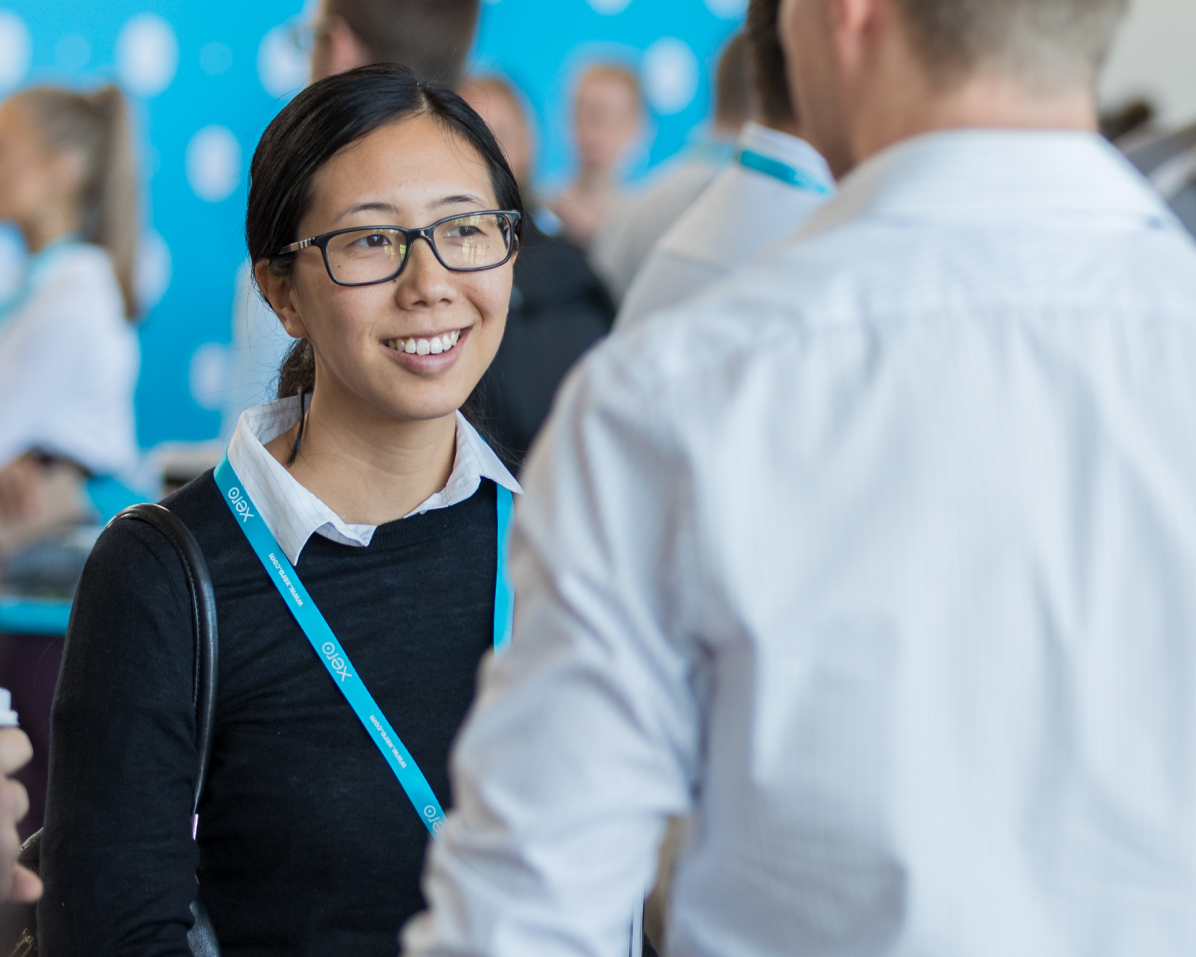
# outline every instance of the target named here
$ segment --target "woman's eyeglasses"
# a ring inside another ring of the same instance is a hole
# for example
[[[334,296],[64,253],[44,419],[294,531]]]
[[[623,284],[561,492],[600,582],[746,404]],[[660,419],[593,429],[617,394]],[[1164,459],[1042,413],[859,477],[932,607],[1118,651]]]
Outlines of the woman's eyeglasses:
[[[496,268],[509,261],[515,250],[515,231],[521,215],[515,211],[483,211],[452,216],[420,229],[385,226],[360,227],[333,231],[291,244],[278,252],[277,256],[292,254],[310,246],[321,249],[328,274],[334,283],[344,286],[359,286],[383,283],[397,278],[404,269],[414,242],[422,238],[428,242],[439,262],[451,272],[470,272]]]

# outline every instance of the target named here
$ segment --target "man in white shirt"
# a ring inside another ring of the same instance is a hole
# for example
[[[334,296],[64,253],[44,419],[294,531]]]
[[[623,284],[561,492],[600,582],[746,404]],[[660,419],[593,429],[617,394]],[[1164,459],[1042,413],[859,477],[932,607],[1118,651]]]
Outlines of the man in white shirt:
[[[780,0],[751,0],[748,7],[746,35],[763,126],[749,121],[741,132],[732,162],[676,221],[653,249],[624,298],[616,322],[617,328],[626,328],[654,313],[692,298],[712,284],[755,259],[761,252],[793,234],[834,191],[833,179],[825,160],[804,139],[788,88],[785,61],[776,26]]]
[[[424,886],[430,910],[405,930],[408,957],[615,954],[625,912],[650,878],[666,817],[694,810],[697,834],[677,870],[668,953],[685,957],[1190,955],[1196,952],[1196,327],[1196,247],[1155,192],[1095,133],[1094,74],[1125,7],[1123,0],[784,0],[781,22],[799,106],[812,141],[846,180],[798,239],[701,299],[606,341],[571,380],[529,465],[511,555],[518,616],[512,648],[489,666],[453,759],[455,810],[430,857]]]

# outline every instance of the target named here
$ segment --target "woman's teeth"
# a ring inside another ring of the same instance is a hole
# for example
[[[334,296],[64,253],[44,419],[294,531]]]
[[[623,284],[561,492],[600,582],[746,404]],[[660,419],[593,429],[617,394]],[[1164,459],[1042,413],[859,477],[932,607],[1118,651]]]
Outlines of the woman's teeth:
[[[435,355],[450,351],[458,343],[460,331],[454,331],[437,337],[427,338],[408,338],[392,340],[388,343],[394,349],[411,354],[426,355],[431,354]]]

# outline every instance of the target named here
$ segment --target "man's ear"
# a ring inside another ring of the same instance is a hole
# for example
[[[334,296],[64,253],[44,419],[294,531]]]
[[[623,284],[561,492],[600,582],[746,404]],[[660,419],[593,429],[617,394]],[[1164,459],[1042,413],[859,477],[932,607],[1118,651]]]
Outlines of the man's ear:
[[[832,34],[841,64],[848,73],[858,75],[867,65],[877,47],[878,29],[882,21],[897,12],[892,9],[894,0],[827,0],[830,7]]]
[[[323,28],[327,36],[329,47],[329,75],[336,75],[369,64],[373,58],[347,22],[342,17],[334,16],[327,19]]]
[[[271,309],[275,312],[287,333],[294,338],[306,338],[308,334],[295,300],[294,287],[291,275],[278,275],[273,272],[267,259],[254,264],[254,271],[257,284]]]

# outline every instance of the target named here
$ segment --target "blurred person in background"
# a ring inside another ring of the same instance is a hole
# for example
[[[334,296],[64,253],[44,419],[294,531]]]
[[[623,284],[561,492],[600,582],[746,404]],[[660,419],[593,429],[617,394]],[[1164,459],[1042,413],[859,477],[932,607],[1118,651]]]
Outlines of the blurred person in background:
[[[474,42],[481,0],[322,0],[310,24],[296,33],[295,42],[310,55],[312,81],[368,64],[395,63],[406,66],[434,85],[455,90],[463,78],[465,61]],[[222,418],[221,436],[228,442],[243,411],[268,399],[276,385],[279,365],[292,343],[254,286],[248,262],[238,272],[234,295],[232,356]]]
[[[452,91],[428,87],[401,66],[376,65],[319,80],[284,107],[265,132],[253,158],[245,234],[257,282],[295,342],[281,370],[277,401],[245,412],[222,463],[163,502],[191,529],[211,569],[220,633],[218,688],[210,768],[194,833],[191,814],[197,767],[192,603],[183,571],[166,537],[141,522],[113,523],[95,546],[76,596],[54,710],[49,803],[40,856],[45,892],[39,911],[42,957],[93,957],[104,954],[186,957],[193,901],[204,904],[225,955],[295,954],[393,957],[399,925],[422,906],[419,877],[429,832],[435,834],[448,804],[447,751],[473,695],[479,658],[508,638],[510,599],[501,561],[516,483],[470,424],[468,401],[503,339],[521,216],[518,186],[485,123]]]
[[[127,107],[119,90],[109,85],[88,96],[52,87],[31,88],[12,97],[0,107],[0,218],[17,224],[30,254],[17,292],[0,312],[0,554],[20,547],[61,524],[83,517],[90,511],[84,487],[85,476],[129,476],[138,462],[133,398],[139,370],[139,346],[133,323],[139,312],[134,290],[134,273],[140,229],[139,188]]]
[[[781,0],[750,0],[746,27],[752,72],[763,125],[748,121],[737,143],[733,162],[677,220],[646,259],[621,306],[617,322],[621,329],[659,310],[694,297],[711,284],[754,260],[760,253],[794,233],[833,192],[834,181],[827,163],[803,137],[801,125],[789,92],[785,60],[776,24]]]
[[[668,952],[679,957],[792,957],[833,954],[1187,957],[1196,952],[1196,748],[1196,444],[1196,245],[1154,190],[1096,130],[1096,80],[1128,0],[783,0],[780,29],[802,129],[840,178],[839,191],[793,239],[696,300],[608,338],[573,373],[529,462],[510,555],[519,602],[512,650],[488,664],[452,757],[455,809],[430,855],[424,885],[431,909],[404,930],[406,957],[615,954],[623,914],[651,877],[666,818],[693,810],[699,823],[677,870]]]
[[[712,122],[696,144],[687,149],[653,176],[646,187],[619,200],[603,220],[590,247],[590,259],[617,303],[621,302],[652,249],[678,218],[704,191],[731,160],[736,140],[746,122],[757,114],[758,106],[750,74],[750,55],[746,36],[741,31],[732,37],[721,52],[717,66]]]
[[[496,440],[496,448],[512,468],[517,470],[548,414],[559,384],[580,356],[610,330],[614,309],[605,287],[589,267],[584,253],[565,240],[545,234],[536,224],[535,206],[530,204],[515,268],[511,304],[503,341],[480,389],[480,409],[484,423]],[[505,78],[484,77],[466,81],[460,93],[487,122],[506,154],[526,200],[535,195],[531,189],[535,136],[518,92]]]
[[[642,135],[645,121],[643,95],[639,80],[633,71],[622,65],[598,63],[588,67],[578,80],[573,103],[574,136],[579,169],[575,180],[554,201],[551,208],[561,222],[565,235],[582,249],[587,248],[602,222],[623,193],[624,163]]]
[[[73,522],[96,521],[105,505],[94,495],[98,487],[133,474],[138,462],[134,402],[141,353],[134,325],[139,310],[134,291],[134,268],[141,225],[138,178],[126,102],[114,86],[86,95],[51,87],[28,88],[0,105],[0,217],[17,224],[30,254],[16,294],[0,311],[0,574],[9,593],[23,585],[12,569],[40,547],[54,554],[41,568],[57,576],[55,558],[67,557],[64,579],[77,573],[83,555],[52,551]],[[63,645],[61,636],[11,634],[0,637],[0,683],[8,686],[34,746],[34,757],[19,773],[29,795],[29,812],[20,825],[25,836],[41,827],[45,801],[51,704]],[[55,580],[54,585],[68,589],[73,582]]]

